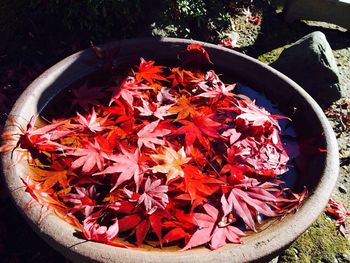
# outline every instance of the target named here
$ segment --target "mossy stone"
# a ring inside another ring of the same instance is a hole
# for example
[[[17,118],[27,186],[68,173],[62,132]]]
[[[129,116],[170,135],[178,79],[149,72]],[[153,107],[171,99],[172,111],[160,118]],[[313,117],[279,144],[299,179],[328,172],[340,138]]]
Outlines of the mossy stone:
[[[291,263],[302,262],[309,263],[327,262],[331,263],[336,262],[342,263],[349,262],[350,254],[350,245],[348,240],[340,234],[334,222],[334,221],[329,220],[323,213],[314,224],[299,238],[294,242],[290,248],[283,252],[283,253],[279,258],[279,263]]]
[[[266,64],[269,64],[275,62],[278,58],[282,52],[285,48],[286,47],[279,47],[263,54],[258,57],[258,60]]]

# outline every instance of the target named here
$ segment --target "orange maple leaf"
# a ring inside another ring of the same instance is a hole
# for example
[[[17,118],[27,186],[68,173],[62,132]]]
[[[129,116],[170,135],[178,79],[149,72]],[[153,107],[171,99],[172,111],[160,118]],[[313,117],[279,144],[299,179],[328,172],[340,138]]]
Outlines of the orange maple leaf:
[[[163,154],[155,154],[151,155],[151,158],[157,162],[163,162],[163,164],[159,164],[155,166],[154,165],[151,169],[153,173],[157,173],[158,172],[167,174],[167,183],[173,179],[177,178],[178,176],[183,177],[184,177],[184,172],[182,169],[182,165],[187,163],[192,159],[189,157],[187,157],[183,148],[183,147],[179,150],[177,152],[171,148],[165,147],[164,148]]]
[[[190,103],[190,99],[183,95],[178,99],[177,104],[172,107],[167,111],[178,115],[176,120],[181,120],[186,118],[189,116],[194,116],[197,114],[198,114],[194,105]]]

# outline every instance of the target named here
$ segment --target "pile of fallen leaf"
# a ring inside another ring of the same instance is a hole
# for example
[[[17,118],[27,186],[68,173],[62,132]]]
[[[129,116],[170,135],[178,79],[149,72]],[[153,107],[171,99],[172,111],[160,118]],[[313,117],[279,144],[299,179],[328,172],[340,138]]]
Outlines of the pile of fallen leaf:
[[[338,228],[338,229],[343,236],[347,236],[345,235],[348,234],[348,231],[345,226],[346,219],[349,215],[350,217],[350,212],[347,211],[343,204],[332,199],[330,199],[329,198],[328,205],[325,209],[326,213],[333,219],[336,221],[336,225]]]
[[[36,128],[38,117],[34,116],[19,136],[4,132],[6,143],[0,150],[12,150],[15,142],[16,151],[27,158],[32,171],[22,179],[32,197],[42,205],[51,209],[62,218],[82,231],[85,238],[116,246],[131,247],[146,244],[153,246],[176,245],[184,250],[206,244],[212,249],[216,249],[228,243],[241,243],[241,237],[255,231],[263,219],[271,217],[281,217],[297,209],[306,193],[297,194],[284,187],[280,176],[286,172],[289,159],[282,142],[278,119],[286,117],[273,115],[245,96],[234,93],[236,84],[225,85],[213,70],[203,71],[200,65],[204,63],[211,64],[208,53],[200,45],[194,44],[179,54],[180,62],[178,67],[157,66],[155,62],[142,59],[139,65],[125,76],[113,76],[113,85],[105,87],[83,85],[71,93],[75,98],[71,100],[71,106],[80,109],[73,117],[55,118],[41,128]]]

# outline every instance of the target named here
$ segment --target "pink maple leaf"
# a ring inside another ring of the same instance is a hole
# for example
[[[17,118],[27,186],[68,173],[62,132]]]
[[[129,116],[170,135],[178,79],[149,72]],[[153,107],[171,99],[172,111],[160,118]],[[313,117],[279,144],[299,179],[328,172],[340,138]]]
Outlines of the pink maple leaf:
[[[86,217],[90,216],[95,206],[96,198],[97,197],[95,185],[91,185],[89,188],[75,186],[74,189],[75,189],[77,193],[76,194],[72,193],[63,196],[63,200],[66,202],[69,202],[73,204],[73,206],[70,210],[70,213],[73,213],[77,211],[82,211],[82,212],[85,216]]]
[[[203,205],[206,214],[200,213],[194,213],[195,220],[199,228],[191,237],[187,244],[182,250],[186,250],[190,248],[202,245],[210,241],[210,249],[216,249],[226,244],[228,241],[232,243],[241,243],[240,237],[245,235],[243,232],[229,223],[225,225],[222,224],[223,220],[219,221],[219,211],[214,207],[208,204]]]
[[[92,113],[85,117],[78,113],[77,114],[77,120],[81,125],[84,128],[86,128],[90,130],[91,132],[95,133],[101,131],[102,131],[106,128],[102,126],[107,120],[107,116],[103,118],[99,121],[97,120],[97,116],[94,107],[92,109]]]
[[[79,158],[73,161],[71,165],[71,169],[75,170],[76,169],[82,167],[82,172],[84,173],[88,173],[93,171],[96,166],[100,172],[103,168],[105,159],[108,159],[108,154],[103,151],[101,147],[95,139],[94,143],[89,142],[85,144],[85,148],[83,148],[77,149],[67,154],[74,156],[78,156]]]
[[[148,177],[145,183],[144,189],[144,193],[139,197],[137,205],[144,203],[145,208],[149,215],[159,208],[164,209],[167,205],[169,203],[169,199],[167,194],[165,193],[169,190],[167,185],[161,185],[161,180],[159,179],[152,182],[150,178],[151,177]]]
[[[98,241],[104,243],[108,243],[116,237],[119,231],[119,227],[117,218],[112,219],[113,223],[109,226],[100,225],[99,220],[106,212],[103,208],[87,217],[86,218],[83,222],[83,233],[85,237],[89,240],[93,240]]]
[[[117,100],[121,97],[133,108],[134,97],[141,98],[147,98],[146,94],[141,91],[144,90],[152,89],[152,88],[144,84],[138,83],[136,82],[134,77],[129,76],[121,83],[120,87],[114,87],[115,90],[113,95],[109,104],[111,105],[112,102]]]
[[[242,219],[249,228],[256,231],[255,225],[254,218],[259,213],[266,216],[272,217],[277,216],[277,213],[273,211],[269,205],[270,205],[277,201],[277,198],[272,194],[266,190],[261,187],[258,186],[254,187],[241,188],[236,187],[232,189],[226,202],[224,195],[221,199],[221,202],[223,206],[223,209],[226,215],[230,211],[234,211],[235,214]]]
[[[159,119],[163,120],[165,116],[171,115],[175,114],[167,111],[174,105],[172,104],[161,106],[160,106],[157,104],[151,104],[148,102],[144,100],[142,100],[143,105],[141,106],[143,107],[134,107],[139,110],[141,116],[154,116],[158,118]]]
[[[157,97],[157,101],[160,103],[165,103],[163,102],[168,101],[175,102],[176,100],[175,96],[170,93],[170,89],[166,87],[162,87],[160,91],[158,92]]]
[[[237,101],[237,107],[240,111],[240,114],[235,118],[240,119],[241,119],[253,126],[262,126],[267,122],[273,125],[274,126],[280,131],[280,127],[277,120],[279,118],[283,118],[288,119],[287,117],[279,115],[273,115],[269,113],[269,112],[262,108],[257,106],[254,101],[249,100],[251,99],[246,98],[245,100],[241,100]]]
[[[164,140],[157,137],[161,137],[169,134],[171,131],[167,129],[156,130],[160,120],[157,120],[144,126],[137,134],[139,138],[138,141],[138,146],[140,150],[143,145],[145,145],[144,146],[152,149],[155,150],[155,144],[160,145],[164,145]]]
[[[227,86],[223,83],[215,73],[212,69],[206,73],[205,78],[204,80],[198,83],[198,87],[204,91],[206,91],[196,96],[202,97],[213,98],[223,95],[226,96],[232,96],[233,94],[229,92],[231,91],[235,88],[235,84],[234,84]]]
[[[230,144],[234,144],[240,137],[241,135],[242,134],[235,129],[236,128],[232,128],[230,129],[229,129],[222,133],[222,136],[225,137],[230,137]]]
[[[144,167],[143,165],[139,163],[140,155],[140,150],[136,149],[134,153],[129,152],[121,146],[121,150],[122,154],[114,155],[110,156],[109,158],[113,163],[103,171],[96,173],[93,175],[106,174],[111,174],[120,173],[116,183],[110,191],[111,192],[124,182],[133,178],[135,182],[137,191],[138,191],[140,185],[142,180]]]
[[[265,176],[274,176],[282,174],[287,171],[287,163],[289,160],[289,158],[280,141],[280,140],[275,144],[263,137],[259,141],[252,137],[247,137],[241,140],[237,139],[231,146],[227,151],[228,160],[230,163],[234,163],[238,162],[242,164],[244,163],[255,169],[255,173]]]

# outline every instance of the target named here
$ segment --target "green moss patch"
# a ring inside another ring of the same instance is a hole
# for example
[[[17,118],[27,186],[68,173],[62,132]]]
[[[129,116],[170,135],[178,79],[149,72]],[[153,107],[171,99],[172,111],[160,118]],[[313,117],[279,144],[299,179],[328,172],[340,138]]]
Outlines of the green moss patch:
[[[270,64],[276,61],[282,52],[285,48],[286,47],[279,47],[263,54],[258,57],[258,60],[266,64]]]
[[[326,262],[337,262],[341,263],[350,262],[350,245],[348,240],[340,234],[334,222],[330,220],[323,214],[318,219],[301,237],[294,242],[290,248],[285,251],[279,258],[278,263],[309,262],[313,262],[317,263]]]

